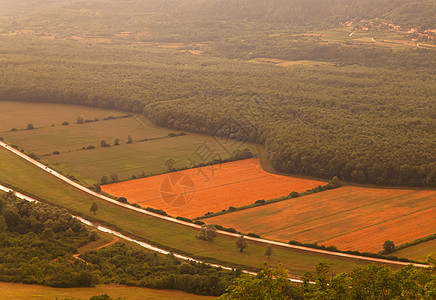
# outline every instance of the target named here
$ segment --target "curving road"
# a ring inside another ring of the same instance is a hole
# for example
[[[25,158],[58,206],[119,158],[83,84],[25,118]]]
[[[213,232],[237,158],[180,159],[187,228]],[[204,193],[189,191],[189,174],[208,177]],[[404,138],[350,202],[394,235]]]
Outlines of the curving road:
[[[1,141],[0,142],[0,146],[6,149],[22,158],[45,171],[80,190],[116,205],[147,215],[162,219],[171,222],[190,227],[200,229],[202,226],[187,222],[154,213],[126,204],[120,202],[103,195],[97,193],[69,179],[39,162],[29,157],[16,149]],[[399,265],[404,266],[411,264],[409,263],[361,256],[343,253],[327,251],[326,250],[316,249],[300,246],[264,239],[245,236],[245,239],[257,242],[267,244],[310,252],[340,257],[387,264]],[[219,234],[235,237],[239,237],[239,234],[232,233],[218,230]],[[426,264],[412,263],[416,267],[429,267]]]

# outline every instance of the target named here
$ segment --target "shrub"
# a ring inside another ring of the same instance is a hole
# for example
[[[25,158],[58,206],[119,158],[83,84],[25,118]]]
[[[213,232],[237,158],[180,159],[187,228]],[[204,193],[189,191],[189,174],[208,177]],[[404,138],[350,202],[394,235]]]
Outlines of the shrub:
[[[295,198],[299,196],[299,193],[295,191],[292,192],[288,195],[292,198]]]
[[[177,217],[176,218],[176,219],[187,222],[192,223],[194,222],[190,219],[185,217],[181,217],[179,216]]]
[[[155,209],[150,207],[146,207],[148,208],[145,208],[145,210],[158,214],[166,216],[168,216],[168,214],[164,211],[159,209]]]
[[[116,200],[122,203],[127,203],[128,202],[126,198],[124,197],[120,197]]]

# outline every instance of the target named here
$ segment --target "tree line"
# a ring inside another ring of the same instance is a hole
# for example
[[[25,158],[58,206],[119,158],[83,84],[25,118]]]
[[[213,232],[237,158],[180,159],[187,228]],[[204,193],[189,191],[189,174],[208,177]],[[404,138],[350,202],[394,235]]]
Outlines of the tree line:
[[[411,265],[395,270],[386,267],[373,264],[355,269],[349,273],[335,274],[330,265],[321,263],[316,267],[316,273],[307,272],[303,277],[303,285],[291,284],[288,279],[288,271],[280,265],[276,268],[270,268],[266,264],[264,270],[255,277],[245,276],[238,277],[235,281],[219,299],[320,299],[433,299],[436,295],[435,259],[430,259],[431,268],[415,268]]]

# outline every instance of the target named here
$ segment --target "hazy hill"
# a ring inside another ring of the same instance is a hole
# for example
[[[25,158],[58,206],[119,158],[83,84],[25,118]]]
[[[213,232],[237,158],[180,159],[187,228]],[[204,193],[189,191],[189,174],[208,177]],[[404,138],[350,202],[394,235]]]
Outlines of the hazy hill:
[[[9,16],[15,16],[43,10],[50,9],[62,6],[67,3],[75,1],[73,0],[0,0],[0,17]]]
[[[378,17],[404,25],[436,27],[436,2],[429,0],[309,0],[160,0],[95,0],[87,1],[61,0],[46,0],[42,1],[32,0],[0,0],[0,16],[22,14],[28,12],[37,12],[20,25],[33,25],[48,24],[55,26],[83,25],[85,29],[91,27],[102,30],[130,30],[136,27],[143,27],[153,30],[153,26],[174,22],[202,23],[207,27],[209,23],[219,21],[248,21],[258,23],[268,23],[304,26],[336,26],[341,21],[357,18],[373,19]],[[51,8],[63,6],[56,11]],[[47,12],[41,11],[51,9]]]

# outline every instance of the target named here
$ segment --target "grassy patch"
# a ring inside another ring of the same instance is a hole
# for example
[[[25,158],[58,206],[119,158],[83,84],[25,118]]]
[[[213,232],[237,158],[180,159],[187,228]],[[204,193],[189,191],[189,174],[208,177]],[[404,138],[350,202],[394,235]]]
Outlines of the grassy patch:
[[[415,260],[425,262],[429,254],[430,255],[436,255],[436,239],[418,244],[414,246],[408,247],[404,249],[397,251],[396,251],[392,254],[400,257],[404,257]]]

